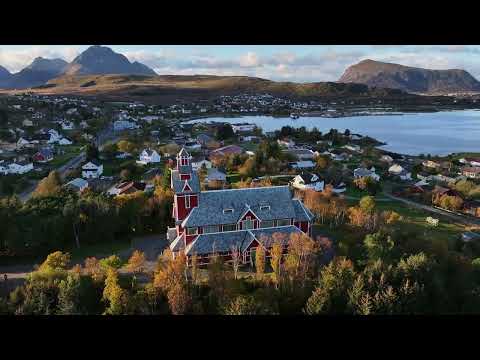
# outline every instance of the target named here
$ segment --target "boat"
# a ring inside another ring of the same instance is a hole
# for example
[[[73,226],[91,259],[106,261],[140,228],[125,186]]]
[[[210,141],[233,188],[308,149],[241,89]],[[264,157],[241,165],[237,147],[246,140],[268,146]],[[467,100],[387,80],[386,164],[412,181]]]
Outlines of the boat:
[[[290,116],[292,119],[298,119],[299,117],[299,115],[295,113],[291,113]]]

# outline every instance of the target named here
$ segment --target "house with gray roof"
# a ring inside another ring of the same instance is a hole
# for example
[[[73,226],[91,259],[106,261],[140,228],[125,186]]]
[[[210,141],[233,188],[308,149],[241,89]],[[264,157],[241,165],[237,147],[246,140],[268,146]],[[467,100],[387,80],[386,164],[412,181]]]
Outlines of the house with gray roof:
[[[314,216],[299,199],[294,199],[289,186],[282,186],[236,189],[201,191],[198,174],[191,166],[191,155],[183,148],[177,156],[177,168],[171,171],[171,187],[174,192],[174,201],[172,215],[175,220],[175,228],[168,229],[167,236],[170,243],[170,248],[175,255],[182,250],[188,257],[195,254],[208,258],[214,254],[219,254],[228,258],[231,254],[232,249],[241,250],[243,261],[250,261],[251,250],[261,245],[268,251],[276,239],[284,238],[282,245],[287,246],[289,237],[293,234],[311,236],[311,227]]]

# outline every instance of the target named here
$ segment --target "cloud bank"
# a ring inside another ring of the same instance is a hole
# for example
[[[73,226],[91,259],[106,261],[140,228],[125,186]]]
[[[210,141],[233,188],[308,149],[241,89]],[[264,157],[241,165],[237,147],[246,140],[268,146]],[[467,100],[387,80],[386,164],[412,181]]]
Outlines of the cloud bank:
[[[208,51],[179,46],[183,52],[175,48],[166,48],[145,46],[139,50],[122,52],[132,61],[139,61],[151,67],[159,74],[175,74],[184,75],[203,74],[249,76],[265,78],[280,81],[310,82],[325,81],[336,81],[348,66],[368,58],[380,61],[392,62],[410,66],[438,69],[461,68],[470,72],[474,76],[480,79],[480,47],[460,45],[428,46],[389,45],[377,45],[373,46],[285,46],[281,47],[265,46],[270,51],[252,50],[247,46],[241,47],[240,53],[232,54],[218,46],[219,52],[214,48]],[[0,64],[12,72],[16,72],[30,64],[33,59],[39,56],[47,58],[61,58],[70,62],[80,51],[80,46],[34,46],[17,49],[3,49],[0,45]]]

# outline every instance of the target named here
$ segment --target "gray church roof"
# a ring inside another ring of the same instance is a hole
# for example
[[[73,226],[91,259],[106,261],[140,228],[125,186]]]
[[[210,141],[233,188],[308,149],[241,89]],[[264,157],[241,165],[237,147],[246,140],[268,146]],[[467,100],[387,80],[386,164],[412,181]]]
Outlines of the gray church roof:
[[[309,209],[305,207],[303,203],[298,199],[293,199],[293,205],[295,209],[296,215],[295,219],[299,221],[312,221],[314,217],[314,216]]]
[[[171,173],[171,180],[175,193],[180,193],[184,192],[183,189],[185,185],[186,180],[182,180],[180,179],[180,175],[178,170],[172,170]],[[200,192],[200,183],[197,172],[193,172],[190,174],[191,178],[187,181],[192,191],[185,191],[185,193],[196,193]]]
[[[277,186],[275,187],[268,187],[237,189],[206,191],[202,191],[199,196],[199,206],[193,209],[183,223],[183,227],[195,227],[199,226],[237,223],[242,216],[250,209],[261,220],[268,220],[292,218],[299,216],[305,217],[304,211],[299,208],[292,199],[292,196],[288,186]],[[223,211],[228,209],[233,209],[233,211]]]
[[[295,233],[303,233],[296,226],[285,226],[285,227],[281,227],[265,229],[244,230],[229,232],[205,234],[200,235],[190,244],[186,247],[186,255],[191,255],[196,254],[200,255],[205,254],[210,254],[216,252],[229,252],[234,247],[238,247],[242,253],[246,250],[253,240],[256,240],[266,248],[270,248],[274,242],[273,234],[278,233],[282,235],[277,237],[281,240],[283,246],[287,246],[290,234]]]

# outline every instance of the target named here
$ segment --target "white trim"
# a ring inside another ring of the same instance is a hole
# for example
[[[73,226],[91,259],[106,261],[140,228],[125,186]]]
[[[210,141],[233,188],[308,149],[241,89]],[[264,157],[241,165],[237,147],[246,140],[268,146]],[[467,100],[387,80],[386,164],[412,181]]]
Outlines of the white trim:
[[[248,188],[234,189],[230,189],[212,190],[202,191],[202,193],[211,192],[218,192],[237,191],[250,190],[250,191],[266,189],[279,188],[287,188],[290,186],[288,185],[284,185],[282,186],[274,186],[266,187]]]
[[[215,234],[228,233],[232,232],[245,231],[253,231],[266,229],[279,228],[294,227],[299,230],[301,231],[297,226],[293,225],[283,225],[281,226],[275,226],[270,228],[266,228],[248,229],[239,229],[232,231],[226,231],[204,234],[198,234],[198,236]]]

